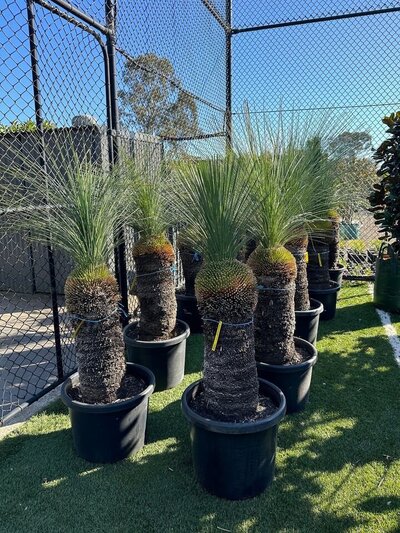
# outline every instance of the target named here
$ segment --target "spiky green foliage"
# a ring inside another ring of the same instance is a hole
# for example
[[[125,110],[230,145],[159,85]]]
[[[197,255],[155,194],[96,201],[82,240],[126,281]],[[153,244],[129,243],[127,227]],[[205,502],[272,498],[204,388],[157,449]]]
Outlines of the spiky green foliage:
[[[254,164],[256,180],[256,193],[254,197],[254,231],[264,248],[275,248],[295,239],[302,239],[311,222],[327,218],[328,210],[337,207],[338,186],[335,179],[333,162],[321,147],[334,130],[333,124],[327,132],[323,130],[322,123],[313,121],[301,123],[292,116],[286,123],[282,114],[274,125],[264,117],[262,121],[252,120],[248,112],[245,116],[244,131],[244,150]]]
[[[52,245],[65,251],[73,260],[76,276],[98,276],[100,270],[106,271],[105,266],[112,255],[113,243],[113,234],[124,218],[126,210],[122,201],[125,184],[116,173],[104,170],[92,163],[87,155],[78,155],[72,147],[64,148],[60,146],[46,151],[47,173],[37,160],[33,160],[23,152],[16,152],[12,146],[1,143],[2,150],[8,150],[9,159],[13,159],[13,163],[0,166],[3,178],[0,184],[0,195],[2,199],[3,215],[1,219],[4,225],[15,228],[29,230],[33,239]]]
[[[185,235],[186,241],[202,254],[206,261],[221,261],[235,258],[243,245],[249,225],[249,217],[251,210],[252,195],[254,186],[252,178],[253,163],[232,154],[224,158],[215,156],[207,159],[195,162],[186,161],[177,170],[178,175],[175,190],[176,199],[175,204],[180,219],[187,224]]]
[[[120,168],[120,173],[124,175],[128,183],[130,183],[130,193],[126,196],[126,201],[129,207],[127,222],[139,232],[141,238],[145,241],[159,237],[165,234],[172,221],[172,212],[170,208],[170,187],[171,181],[167,172],[161,167],[158,169],[142,167],[131,158],[126,157],[121,161]]]

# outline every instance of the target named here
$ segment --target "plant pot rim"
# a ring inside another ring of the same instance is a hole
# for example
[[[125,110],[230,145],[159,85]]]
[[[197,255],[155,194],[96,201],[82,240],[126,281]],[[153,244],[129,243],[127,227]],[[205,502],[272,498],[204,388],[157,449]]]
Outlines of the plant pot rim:
[[[286,412],[286,400],[284,394],[277,386],[266,380],[258,378],[260,385],[272,391],[274,396],[279,401],[278,409],[271,415],[265,418],[259,420],[244,422],[225,422],[211,419],[201,415],[192,410],[189,405],[189,399],[194,389],[199,387],[203,380],[201,379],[190,384],[185,390],[182,396],[181,403],[183,413],[186,419],[197,426],[214,433],[231,434],[249,434],[263,431],[278,424],[282,419]]]
[[[329,271],[332,272],[340,272],[345,270],[347,268],[343,265],[341,264],[337,264],[339,265],[335,268],[329,268]]]
[[[62,385],[60,394],[62,400],[67,407],[78,411],[89,413],[111,413],[121,411],[137,404],[139,400],[148,396],[152,393],[155,387],[155,378],[153,373],[146,367],[134,363],[126,362],[127,371],[131,370],[133,375],[137,374],[134,370],[139,370],[140,377],[145,378],[145,380],[148,384],[144,390],[135,396],[119,401],[107,404],[90,404],[72,399],[69,394],[71,387],[79,382],[79,373],[77,372],[70,376]]]
[[[334,281],[330,281],[330,287],[328,288],[313,288],[309,285],[309,294],[313,293],[313,295],[317,296],[317,294],[327,294],[337,292],[339,291],[341,287],[340,284]]]
[[[316,299],[312,298],[310,298],[310,309],[306,310],[296,310],[295,313],[296,317],[312,317],[320,315],[324,310],[324,307],[322,303]]]
[[[300,363],[292,364],[284,364],[280,365],[267,363],[257,360],[257,365],[281,373],[289,374],[290,373],[296,373],[300,371],[304,371],[316,364],[318,357],[318,352],[315,346],[309,342],[299,337],[294,336],[295,346],[300,346],[308,351],[312,355],[307,360]]]
[[[138,322],[133,322],[124,327],[123,336],[125,344],[129,346],[136,347],[146,347],[146,349],[159,349],[168,347],[173,346],[180,343],[184,340],[187,339],[190,334],[190,328],[188,324],[182,320],[178,319],[177,318],[176,323],[180,325],[183,331],[178,335],[170,339],[155,341],[144,341],[136,339],[128,335],[128,332],[137,327]]]

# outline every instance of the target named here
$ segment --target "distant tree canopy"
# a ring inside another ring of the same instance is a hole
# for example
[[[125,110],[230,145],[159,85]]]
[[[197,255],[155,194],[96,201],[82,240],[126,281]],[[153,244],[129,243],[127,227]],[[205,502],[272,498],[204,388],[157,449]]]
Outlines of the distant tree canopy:
[[[371,149],[371,136],[368,132],[362,131],[356,131],[352,132],[346,131],[341,133],[331,140],[329,144],[329,151],[337,158],[343,158],[354,159],[358,155]]]
[[[175,73],[173,65],[167,58],[160,57],[153,53],[146,53],[126,62],[123,71],[123,79],[124,89],[119,92],[121,104],[121,118],[125,126],[131,129],[137,129],[144,133],[167,137],[184,137],[196,135],[199,131],[197,107],[194,98],[181,90],[182,85]]]
[[[355,131],[353,132],[345,131],[333,138],[328,144],[328,149],[332,156],[336,162],[336,169],[343,187],[347,192],[345,201],[341,209],[341,214],[346,222],[352,222],[358,211],[369,207],[366,198],[374,180],[375,172],[375,166],[372,160],[368,155],[372,148],[371,140],[371,136],[368,132],[362,131]]]

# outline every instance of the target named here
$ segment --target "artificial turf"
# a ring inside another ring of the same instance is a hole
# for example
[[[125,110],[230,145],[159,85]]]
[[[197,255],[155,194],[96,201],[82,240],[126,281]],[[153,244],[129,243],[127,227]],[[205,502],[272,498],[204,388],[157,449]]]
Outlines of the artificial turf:
[[[66,409],[58,402],[0,443],[0,533],[95,532],[270,532],[329,532],[354,531],[379,533],[400,531],[400,404],[399,387],[400,371],[394,362],[390,346],[376,314],[366,284],[343,287],[336,319],[321,324],[318,362],[314,371],[310,402],[305,412],[285,418],[279,429],[276,478],[271,488],[258,498],[241,502],[230,502],[210,496],[198,486],[193,476],[188,429],[180,410],[180,396],[187,385],[198,377],[201,366],[202,336],[193,336],[189,339],[185,380],[179,388],[153,395],[148,423],[150,442],[134,457],[113,465],[95,465],[86,463],[74,454]]]

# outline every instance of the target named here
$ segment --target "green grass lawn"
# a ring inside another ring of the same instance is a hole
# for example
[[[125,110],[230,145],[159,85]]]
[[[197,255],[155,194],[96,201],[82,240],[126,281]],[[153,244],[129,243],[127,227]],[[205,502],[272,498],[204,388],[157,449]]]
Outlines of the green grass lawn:
[[[185,387],[199,376],[202,354],[202,338],[195,335],[189,339],[187,371],[184,383],[175,390],[153,394],[148,425],[150,442],[134,457],[113,465],[92,465],[74,456],[67,412],[58,402],[0,443],[0,533],[101,532],[147,533],[154,532],[304,532],[310,533],[352,531],[381,533],[400,531],[400,414],[399,387],[400,371],[394,362],[389,344],[373,307],[365,283],[343,288],[336,320],[322,324],[319,345],[319,360],[315,368],[310,402],[305,412],[285,418],[279,430],[276,479],[272,487],[260,497],[242,502],[230,502],[211,497],[197,485],[192,472],[188,429],[180,411],[180,397]]]

